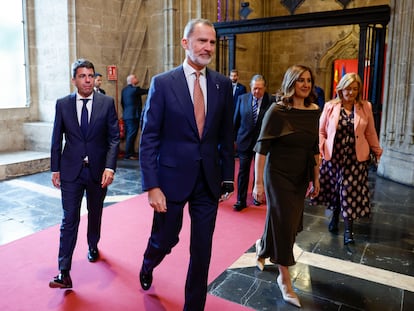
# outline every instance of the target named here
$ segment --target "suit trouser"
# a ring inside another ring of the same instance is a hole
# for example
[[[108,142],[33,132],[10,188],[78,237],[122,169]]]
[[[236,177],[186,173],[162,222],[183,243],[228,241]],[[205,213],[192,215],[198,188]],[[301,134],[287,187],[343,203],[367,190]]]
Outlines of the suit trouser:
[[[125,139],[126,140],[125,145],[125,156],[126,158],[130,157],[134,155],[134,151],[135,143],[139,128],[140,121],[139,117],[135,119],[124,119],[125,131],[126,136]]]
[[[239,158],[239,163],[238,182],[237,197],[237,201],[241,202],[241,204],[246,204],[247,198],[248,187],[252,160],[255,153],[253,151],[249,151],[247,152],[243,152],[238,154]]]
[[[153,224],[150,238],[148,242],[147,248],[144,254],[143,267],[144,272],[152,271],[163,259],[179,241],[179,234],[182,227],[184,205],[188,202],[189,210],[191,221],[190,258],[185,288],[185,303],[184,310],[192,310],[190,311],[204,310],[207,290],[208,273],[211,255],[212,241],[218,205],[218,200],[211,195],[208,186],[202,173],[200,172],[195,185],[194,189],[187,200],[182,202],[172,202],[167,200],[167,213],[154,213]]]
[[[59,266],[59,270],[70,270],[71,268],[73,254],[76,244],[80,219],[81,202],[85,191],[86,195],[88,215],[87,238],[89,247],[97,247],[100,237],[103,202],[108,188],[102,188],[99,182],[95,182],[91,179],[89,168],[83,167],[79,176],[74,182],[61,181],[61,186],[63,213],[63,217],[60,229],[60,242],[58,262]]]

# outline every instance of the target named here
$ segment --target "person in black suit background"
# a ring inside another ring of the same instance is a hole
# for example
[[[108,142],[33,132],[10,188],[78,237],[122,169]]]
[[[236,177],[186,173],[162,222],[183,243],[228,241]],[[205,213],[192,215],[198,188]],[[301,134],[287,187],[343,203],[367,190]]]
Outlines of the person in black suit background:
[[[125,152],[124,159],[136,160],[139,158],[134,155],[136,154],[134,150],[135,146],[135,143],[139,128],[142,109],[142,95],[148,94],[148,89],[145,89],[138,86],[139,81],[134,73],[127,76],[127,86],[123,88],[121,95],[121,105],[123,109],[123,113],[122,117],[124,121],[125,127]]]
[[[250,172],[251,165],[254,154],[253,150],[260,132],[263,117],[271,103],[270,96],[266,91],[266,81],[262,75],[254,75],[251,80],[250,84],[251,92],[239,96],[236,106],[233,119],[235,136],[236,148],[239,159],[238,185],[237,194],[237,201],[234,205],[234,211],[240,211],[247,207],[247,195]],[[259,205],[262,203],[254,200],[254,205]],[[257,106],[254,105],[257,100]]]
[[[51,160],[52,182],[55,187],[61,190],[63,216],[60,231],[60,242],[58,260],[58,264],[60,272],[48,285],[52,288],[72,288],[72,282],[69,272],[71,268],[73,252],[75,248],[80,220],[81,203],[85,192],[88,214],[87,240],[89,248],[87,257],[90,262],[95,262],[99,257],[98,244],[100,237],[103,204],[107,191],[107,187],[113,182],[120,140],[119,135],[118,119],[113,98],[94,91],[94,66],[89,60],[79,59],[72,64],[72,82],[78,91],[58,100],[57,99],[51,145]]]
[[[101,88],[102,82],[102,74],[98,73],[95,73],[94,90],[94,91],[99,93],[106,94],[105,90]]]
[[[246,93],[247,91],[246,87],[242,84],[238,82],[239,77],[238,72],[238,70],[234,69],[233,68],[230,72],[230,76],[229,76],[232,82],[233,90],[233,94],[234,106],[236,106],[238,97],[241,95]]]
[[[153,224],[139,275],[141,286],[144,290],[150,290],[153,278],[153,271],[172,250],[179,241],[179,236],[182,226],[184,207],[188,204],[188,210],[191,220],[190,257],[185,288],[185,311],[203,311],[206,301],[208,276],[214,231],[219,199],[226,199],[233,191],[234,168],[232,120],[234,107],[233,108],[231,81],[227,77],[206,67],[213,59],[216,43],[216,32],[212,23],[204,19],[194,19],[186,25],[181,43],[185,51],[186,57],[182,65],[153,77],[143,114],[142,136],[140,142],[140,160],[143,191],[147,191],[149,205],[154,209]]]
[[[314,92],[316,93],[317,97],[317,103],[321,111],[323,111],[325,103],[325,95],[324,90],[320,87],[315,85],[314,88]]]

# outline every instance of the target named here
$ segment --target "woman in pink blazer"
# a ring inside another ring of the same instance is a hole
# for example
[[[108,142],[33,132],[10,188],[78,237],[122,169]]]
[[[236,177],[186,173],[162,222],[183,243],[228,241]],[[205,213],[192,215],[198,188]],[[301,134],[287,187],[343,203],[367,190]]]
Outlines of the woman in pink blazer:
[[[343,216],[344,224],[344,245],[354,243],[352,224],[355,219],[368,216],[370,212],[370,195],[368,185],[368,167],[371,150],[375,155],[378,162],[383,151],[379,145],[378,137],[375,129],[371,103],[360,98],[362,86],[361,78],[355,73],[348,73],[343,76],[336,88],[337,98],[326,103],[320,118],[319,131],[319,144],[322,161],[320,169],[320,193],[317,199],[318,203],[326,204],[333,211],[331,220],[328,226],[328,230],[333,233],[338,233],[339,214]]]

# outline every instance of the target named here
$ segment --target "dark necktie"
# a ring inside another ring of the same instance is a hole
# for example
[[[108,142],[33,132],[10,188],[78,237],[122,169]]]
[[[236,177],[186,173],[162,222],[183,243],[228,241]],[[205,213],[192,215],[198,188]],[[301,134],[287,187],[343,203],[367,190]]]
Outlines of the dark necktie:
[[[81,99],[83,102],[81,117],[81,121],[80,128],[85,138],[87,133],[88,127],[88,111],[86,105],[89,100],[90,99]]]
[[[200,74],[199,70],[195,72],[196,78],[194,84],[194,90],[193,94],[194,108],[195,117],[199,134],[200,138],[202,136],[203,128],[204,128],[205,116],[205,109],[204,98],[200,84],[199,80]]]
[[[258,99],[256,98],[254,98],[253,103],[252,109],[253,115],[253,124],[256,125],[258,117]]]

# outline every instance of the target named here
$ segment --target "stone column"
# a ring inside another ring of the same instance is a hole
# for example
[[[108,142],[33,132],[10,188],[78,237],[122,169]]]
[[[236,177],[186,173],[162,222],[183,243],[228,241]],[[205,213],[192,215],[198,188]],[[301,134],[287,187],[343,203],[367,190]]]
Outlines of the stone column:
[[[391,6],[393,14],[389,25],[386,75],[384,83],[384,103],[381,123],[380,142],[384,152],[379,165],[377,173],[385,178],[408,185],[414,186],[414,48],[414,36],[412,35],[414,28],[414,8],[412,4],[412,0],[391,0]]]

